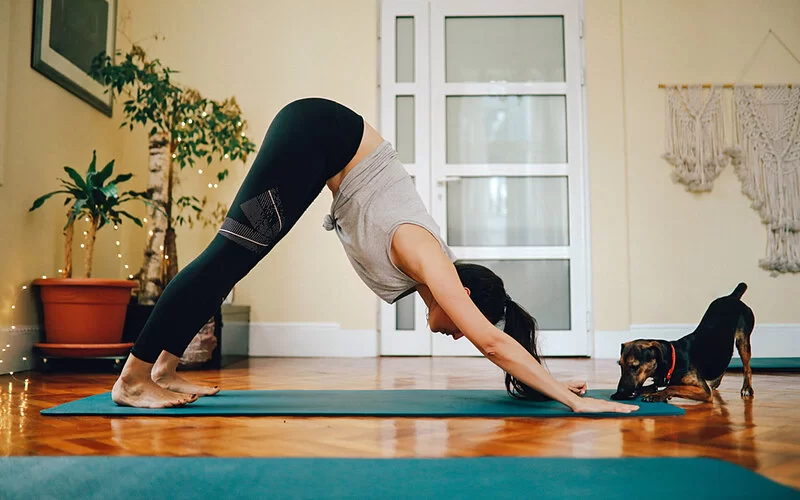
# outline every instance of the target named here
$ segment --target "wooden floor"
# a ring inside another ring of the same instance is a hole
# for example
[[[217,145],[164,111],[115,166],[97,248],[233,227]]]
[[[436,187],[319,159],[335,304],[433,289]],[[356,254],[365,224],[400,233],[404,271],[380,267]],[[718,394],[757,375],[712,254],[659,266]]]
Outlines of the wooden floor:
[[[703,404],[677,401],[688,411],[685,417],[636,418],[555,418],[551,419],[495,418],[299,418],[277,417],[117,417],[41,417],[39,410],[82,397],[109,390],[114,380],[113,374],[42,374],[30,372],[0,377],[0,455],[142,455],[246,457],[404,457],[555,456],[585,457],[694,456],[716,457],[744,466],[784,484],[800,489],[800,374],[758,374],[754,375],[755,400],[747,401],[740,399],[741,373],[728,373],[714,402]],[[187,377],[220,385],[225,389],[381,389],[502,388],[502,372],[482,358],[385,358],[381,359],[251,359],[219,371],[187,372]],[[580,378],[588,381],[590,388],[614,388],[619,368],[611,361],[548,359],[547,365],[559,379]]]

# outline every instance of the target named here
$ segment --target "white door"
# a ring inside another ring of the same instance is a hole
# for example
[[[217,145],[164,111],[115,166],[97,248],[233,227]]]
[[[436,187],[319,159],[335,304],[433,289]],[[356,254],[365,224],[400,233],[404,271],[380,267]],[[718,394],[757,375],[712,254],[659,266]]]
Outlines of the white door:
[[[386,1],[382,9],[384,35],[394,26],[391,41],[382,38],[382,62],[389,56],[395,75],[382,73],[382,133],[396,144],[404,162],[414,159],[408,169],[457,258],[487,266],[503,278],[510,296],[538,318],[541,352],[546,355],[588,355],[587,239],[580,15],[578,0],[540,1],[433,0],[408,3]],[[429,334],[424,316],[424,305],[418,298],[383,308],[382,339],[386,354],[481,355],[466,339],[454,342],[449,337]],[[409,67],[414,69],[412,83],[398,82]],[[412,96],[415,116],[409,121],[411,102],[405,102]],[[414,139],[413,156],[408,150],[411,135]],[[413,50],[407,47],[407,40],[414,40]],[[411,62],[403,54],[414,53]],[[392,10],[401,4],[406,11]]]

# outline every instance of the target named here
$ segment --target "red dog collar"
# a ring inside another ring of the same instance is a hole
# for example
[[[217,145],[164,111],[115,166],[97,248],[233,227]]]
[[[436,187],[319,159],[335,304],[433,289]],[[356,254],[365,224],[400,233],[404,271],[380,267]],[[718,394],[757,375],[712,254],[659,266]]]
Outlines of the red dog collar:
[[[665,379],[667,383],[669,383],[675,367],[676,361],[676,355],[674,346],[670,342],[672,360],[671,365],[669,369]]]

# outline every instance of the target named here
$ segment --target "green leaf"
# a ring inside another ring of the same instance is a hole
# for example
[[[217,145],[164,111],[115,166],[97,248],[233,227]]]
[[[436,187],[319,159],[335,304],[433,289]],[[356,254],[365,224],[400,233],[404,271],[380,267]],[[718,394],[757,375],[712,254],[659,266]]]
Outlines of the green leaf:
[[[149,199],[152,197],[148,191],[140,191],[130,190],[122,193],[121,197],[128,196],[132,199],[142,198],[145,199]],[[121,174],[124,175],[133,175],[131,174]]]
[[[127,217],[140,227],[143,227],[141,220],[124,211],[119,211],[118,214]]]
[[[87,173],[92,173],[96,171],[96,150],[93,150],[93,158],[89,166]]]
[[[29,212],[33,211],[37,209],[42,206],[45,201],[51,197],[56,194],[63,193],[68,194],[71,192],[67,191],[60,190],[58,191],[54,191],[44,195],[36,199],[33,204],[29,210]],[[66,200],[69,201],[69,198]]]
[[[116,184],[110,184],[108,185],[103,187],[98,190],[103,193],[106,197],[111,198],[118,198],[118,190]]]
[[[134,176],[130,173],[125,173],[127,174],[121,174],[112,180],[109,184],[119,184],[127,181]],[[132,193],[134,192],[130,191],[129,191],[124,194]]]
[[[87,186],[84,180],[79,173],[70,167],[66,166],[65,165],[64,169],[70,177],[74,181],[78,188],[87,191]]]
[[[102,170],[100,173],[95,176],[95,182],[97,186],[102,186],[103,184],[113,172],[113,167],[115,162],[116,161],[112,159]]]

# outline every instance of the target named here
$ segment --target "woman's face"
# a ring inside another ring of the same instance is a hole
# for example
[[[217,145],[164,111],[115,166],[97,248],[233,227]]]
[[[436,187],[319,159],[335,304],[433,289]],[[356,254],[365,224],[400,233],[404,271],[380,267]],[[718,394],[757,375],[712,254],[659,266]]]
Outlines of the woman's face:
[[[458,328],[453,321],[434,299],[428,311],[428,324],[431,331],[444,334],[450,336],[455,340],[462,338],[464,334],[460,332]],[[469,289],[465,288],[469,296]]]

